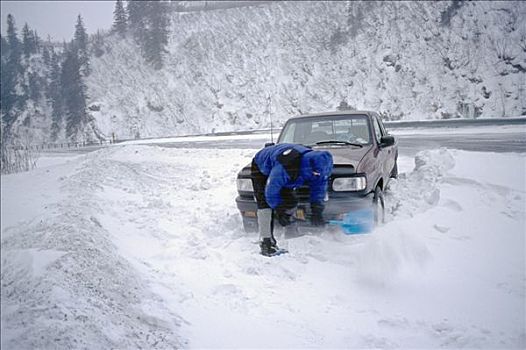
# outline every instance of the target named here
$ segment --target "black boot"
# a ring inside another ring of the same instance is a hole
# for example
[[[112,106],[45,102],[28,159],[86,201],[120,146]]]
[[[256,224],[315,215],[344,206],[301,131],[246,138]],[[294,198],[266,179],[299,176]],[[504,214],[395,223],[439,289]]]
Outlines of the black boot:
[[[326,225],[326,221],[323,217],[324,205],[322,204],[317,204],[313,203],[312,205],[311,203],[311,209],[312,213],[311,220],[312,225],[317,227],[324,226]]]
[[[270,257],[281,253],[282,251],[277,247],[276,240],[272,238],[264,238],[260,243],[261,253],[262,255]]]

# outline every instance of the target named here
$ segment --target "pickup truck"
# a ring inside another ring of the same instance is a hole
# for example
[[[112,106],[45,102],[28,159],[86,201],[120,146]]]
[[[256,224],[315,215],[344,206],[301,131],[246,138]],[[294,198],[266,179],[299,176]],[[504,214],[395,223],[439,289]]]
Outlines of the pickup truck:
[[[324,220],[340,220],[347,214],[353,211],[366,208],[373,208],[374,223],[383,223],[385,215],[384,191],[390,179],[398,176],[397,160],[398,150],[395,138],[389,135],[377,113],[369,111],[338,111],[297,116],[289,119],[285,124],[276,142],[301,144],[316,150],[327,150],[333,155],[334,166],[328,186],[328,191],[325,200]],[[236,199],[237,207],[241,214],[245,231],[250,232],[257,231],[257,208],[253,192],[249,164],[238,173],[237,180],[238,197]],[[310,221],[309,188],[305,186],[296,189],[296,194],[299,200],[296,216],[300,224],[307,225]]]

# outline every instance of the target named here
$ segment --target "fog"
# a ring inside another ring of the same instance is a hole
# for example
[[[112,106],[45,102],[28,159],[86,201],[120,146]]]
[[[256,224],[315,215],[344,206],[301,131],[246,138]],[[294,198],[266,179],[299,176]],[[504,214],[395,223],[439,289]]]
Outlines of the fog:
[[[89,34],[95,33],[99,29],[110,29],[113,18],[114,1],[1,1],[1,29],[2,35],[5,35],[7,27],[7,15],[10,14],[14,15],[17,30],[20,33],[26,21],[30,28],[36,30],[41,38],[45,40],[49,34],[53,41],[68,41],[72,39],[77,15],[81,14],[86,28]]]

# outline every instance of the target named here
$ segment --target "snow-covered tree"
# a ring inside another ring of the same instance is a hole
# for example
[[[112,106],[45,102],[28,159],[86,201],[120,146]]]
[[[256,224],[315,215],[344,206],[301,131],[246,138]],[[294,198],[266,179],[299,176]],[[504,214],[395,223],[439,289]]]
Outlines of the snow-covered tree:
[[[20,60],[20,54],[21,56],[20,47],[20,42],[18,38],[17,33],[14,17],[10,13],[7,17],[7,40],[9,47],[9,56],[18,61]]]
[[[26,22],[25,24],[22,31],[22,36],[23,52],[26,59],[28,59],[29,58],[31,54],[36,53],[36,45],[35,41],[34,32],[30,30],[28,25]]]
[[[104,37],[100,30],[96,30],[98,31],[91,37],[91,52],[95,57],[99,57],[103,55],[104,53],[104,48],[103,50],[104,44]]]
[[[167,2],[162,1],[151,1],[149,4],[147,13],[148,29],[146,40],[142,43],[144,52],[145,59],[157,70],[162,68],[163,64],[163,55],[167,52],[165,48],[168,42],[169,26],[170,22],[167,16],[168,12]]]
[[[34,72],[27,72],[27,77],[28,91],[27,95],[28,99],[30,99],[34,101],[38,101],[41,97],[44,83],[43,79],[39,75],[38,73]]]
[[[121,0],[117,0],[115,6],[114,13],[113,11],[114,17],[114,21],[112,30],[117,33],[118,33],[123,37],[125,36],[127,29],[127,19],[126,12],[123,5],[123,1]]]
[[[35,53],[40,53],[41,45],[42,47],[42,42],[36,30],[33,30],[33,34],[34,44]]]
[[[88,36],[80,13],[77,18],[77,22],[75,26],[75,30],[72,48],[77,54],[81,68],[82,76],[88,76],[91,71],[89,59],[88,44]]]
[[[149,1],[128,0],[127,8],[128,20],[128,24],[129,28],[134,36],[138,41],[142,40],[144,33],[146,29],[146,13],[149,6]]]
[[[49,50],[47,45],[44,45],[42,51],[42,55],[43,61],[46,66],[49,66],[50,62],[50,55]]]
[[[145,1],[129,0],[127,8],[128,14],[128,21],[129,27],[136,41],[140,46],[142,50],[143,56],[147,62],[151,64],[156,69],[161,69],[163,65],[163,57],[168,40],[169,28],[170,22],[168,17],[170,8],[168,2],[159,0]]]
[[[6,39],[5,38],[5,37],[0,35],[1,46],[0,51],[1,52],[7,52],[8,48],[8,44]]]
[[[9,129],[11,123],[15,120],[16,116],[13,110],[18,103],[18,97],[16,90],[19,74],[22,72],[20,43],[17,34],[14,17],[10,14],[7,17],[7,51],[2,50],[1,95],[1,102],[2,120],[5,124],[5,128]]]
[[[82,65],[81,60],[78,54],[79,50],[75,50],[74,45],[71,45],[74,47],[65,53],[65,59],[62,65],[61,80],[62,90],[66,119],[66,137],[71,138],[75,138],[80,130],[83,128],[87,116],[86,111],[86,87],[83,82],[81,73]]]
[[[60,67],[59,56],[53,51],[50,59],[49,80],[49,87],[47,93],[47,97],[52,109],[51,116],[52,123],[51,128],[51,139],[56,140],[61,128],[64,111],[64,101],[62,85],[61,66]]]

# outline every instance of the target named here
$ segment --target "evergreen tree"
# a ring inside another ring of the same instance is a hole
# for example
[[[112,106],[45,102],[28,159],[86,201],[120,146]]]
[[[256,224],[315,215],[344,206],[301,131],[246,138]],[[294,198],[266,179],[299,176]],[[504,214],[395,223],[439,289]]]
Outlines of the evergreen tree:
[[[73,43],[73,49],[78,57],[81,67],[81,71],[84,76],[88,76],[91,72],[89,60],[88,45],[88,36],[85,29],[81,15],[79,14],[77,18],[77,22],[75,28]]]
[[[147,62],[151,64],[156,69],[160,69],[163,65],[163,56],[166,52],[165,48],[168,42],[169,28],[169,4],[167,1],[155,0],[150,1],[128,0],[127,6],[128,28],[132,33],[134,38],[141,48],[143,56]],[[120,5],[116,5],[115,15],[117,12],[117,7]],[[116,22],[113,27],[117,29]],[[121,1],[117,0],[118,4]]]
[[[128,0],[127,8],[129,29],[130,28],[134,33],[138,28],[143,27],[144,19],[144,9],[149,3],[136,0]]]
[[[103,50],[104,44],[104,40],[103,36],[100,32],[100,30],[96,30],[98,31],[92,36],[92,43],[91,47],[92,49],[92,53],[95,57],[99,57],[103,55],[104,53],[104,48]]]
[[[168,42],[168,35],[169,33],[168,28],[169,24],[167,3],[163,1],[151,1],[149,10],[147,13],[149,23],[149,27],[147,39],[144,43],[144,53],[146,61],[152,64],[155,69],[161,69],[163,65],[163,56],[166,52],[165,47]]]
[[[50,58],[49,83],[47,93],[47,97],[52,109],[52,113],[51,115],[52,119],[51,134],[52,140],[56,140],[61,127],[64,111],[64,104],[62,92],[62,82],[61,69],[58,55],[53,51]]]
[[[1,36],[0,34],[0,38],[1,44],[0,52],[2,56],[3,57],[7,57],[9,46],[7,41],[4,36]]]
[[[21,58],[20,47],[20,43],[17,35],[14,17],[10,13],[7,17],[7,55],[2,55],[1,90],[1,109],[3,116],[3,121],[7,127],[7,130],[15,118],[15,114],[13,110],[18,103],[18,97],[16,91],[19,76],[22,71],[22,67],[20,62]]]
[[[75,50],[73,49],[66,52],[61,75],[62,90],[66,119],[66,137],[70,138],[74,138],[83,127],[87,118],[86,109],[86,88],[82,80],[81,70],[82,66],[80,57],[78,56],[79,50]]]
[[[46,66],[46,67],[50,65],[50,58],[51,58],[48,47],[47,45],[44,45],[42,51],[42,55],[43,61]]]
[[[17,35],[14,17],[10,13],[7,17],[7,40],[9,47],[10,57],[15,60],[19,62],[21,53],[20,52],[20,43]]]
[[[43,82],[41,78],[37,73],[33,72],[28,72],[28,97],[34,101],[38,101],[40,99]]]
[[[23,52],[26,59],[28,59],[29,58],[31,54],[36,53],[36,48],[35,41],[34,32],[30,30],[28,25],[26,22],[25,24],[22,31],[22,42]]]
[[[149,26],[148,15],[152,6],[152,1],[129,0],[127,9],[128,11],[128,21],[129,27],[136,42],[142,46],[145,41],[148,40],[148,28]]]
[[[118,33],[123,37],[125,36],[127,29],[127,23],[126,12],[124,8],[122,0],[117,0],[115,5],[114,16],[114,21],[112,30]]]
[[[7,112],[5,104],[5,98],[8,97],[8,93],[9,83],[7,79],[8,74],[7,69],[8,68],[7,63],[8,58],[9,54],[9,45],[5,37],[1,36],[0,41],[1,39],[1,47],[0,54],[1,52],[0,63],[0,88],[1,94],[0,99],[0,103],[2,115],[2,119],[7,119],[5,113]]]
[[[37,31],[35,30],[33,30],[34,46],[34,53],[40,53],[40,50],[42,45],[42,41],[38,35]]]

